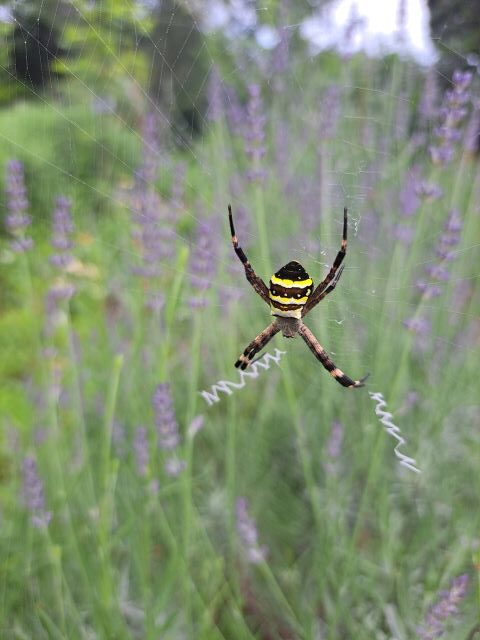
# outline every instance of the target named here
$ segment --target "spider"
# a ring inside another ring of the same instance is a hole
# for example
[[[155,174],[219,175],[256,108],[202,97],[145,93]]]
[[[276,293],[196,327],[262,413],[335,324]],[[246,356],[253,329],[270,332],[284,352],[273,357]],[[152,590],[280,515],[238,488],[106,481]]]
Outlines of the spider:
[[[302,318],[330,293],[334,290],[342,274],[344,267],[342,263],[346,255],[347,239],[347,208],[344,208],[343,235],[340,249],[325,279],[314,289],[312,280],[301,264],[295,261],[289,262],[272,276],[268,288],[264,282],[255,272],[238,242],[233,223],[232,207],[228,205],[229,220],[233,247],[236,254],[244,266],[246,278],[256,292],[271,307],[271,314],[274,318],[273,322],[256,337],[246,348],[235,363],[235,367],[245,370],[254,360],[256,355],[280,330],[285,338],[293,338],[298,332],[315,356],[329,373],[343,386],[349,388],[363,387],[368,374],[359,380],[353,380],[335,365],[309,328],[303,323]]]

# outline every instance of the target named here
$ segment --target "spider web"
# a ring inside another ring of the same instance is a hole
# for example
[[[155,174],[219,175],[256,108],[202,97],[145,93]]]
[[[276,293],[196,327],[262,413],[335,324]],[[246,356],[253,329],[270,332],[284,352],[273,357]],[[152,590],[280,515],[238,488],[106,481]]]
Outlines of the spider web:
[[[51,65],[41,68],[42,88],[14,78],[10,64],[4,56],[1,70],[13,87],[19,85],[47,112],[69,125],[72,163],[68,168],[41,151],[51,135],[47,124],[36,131],[37,138],[28,145],[15,128],[1,127],[2,144],[15,156],[45,164],[58,176],[58,185],[46,184],[42,200],[53,204],[60,189],[70,195],[79,187],[109,206],[105,216],[128,207],[143,154],[156,156],[162,191],[163,206],[170,204],[176,179],[180,190],[180,220],[169,230],[174,240],[194,255],[197,246],[196,229],[213,217],[218,224],[209,226],[201,255],[216,266],[202,279],[223,294],[208,303],[220,318],[226,311],[227,299],[241,296],[246,310],[258,304],[245,282],[231,250],[225,215],[228,200],[237,212],[240,239],[258,274],[265,279],[291,258],[300,261],[317,283],[324,277],[340,246],[343,206],[349,206],[349,241],[345,272],[337,290],[316,310],[336,347],[329,352],[346,364],[350,355],[359,353],[355,338],[357,328],[368,322],[370,331],[381,333],[378,317],[386,301],[394,307],[401,301],[406,320],[416,304],[416,280],[384,292],[386,277],[382,270],[393,242],[377,235],[382,218],[392,212],[379,209],[379,202],[391,201],[391,211],[397,213],[416,178],[414,160],[403,167],[398,158],[407,153],[409,145],[424,145],[437,120],[432,117],[415,140],[408,137],[417,131],[421,99],[413,97],[415,64],[406,62],[399,82],[384,80],[392,71],[392,59],[371,63],[374,74],[337,73],[343,67],[355,66],[351,52],[340,53],[340,63],[317,56],[301,38],[302,26],[313,10],[283,10],[272,16],[268,9],[251,2],[171,3],[159,21],[155,16],[156,2],[124,2],[122,11],[105,2],[103,14],[94,11],[102,4],[42,2],[32,3],[37,20],[57,24],[57,39],[64,51],[52,55]],[[264,189],[278,194],[276,206],[264,198],[272,264],[262,254],[254,198],[242,196],[250,180],[248,162],[258,153],[259,170],[267,175]],[[76,162],[84,138],[96,143],[96,152],[107,156],[113,173],[92,186]],[[478,275],[463,268],[478,257],[478,244],[467,240],[455,250],[462,258],[462,268],[453,276],[459,299],[470,297]],[[435,262],[434,248],[443,232],[441,224],[427,227],[421,240],[422,258],[412,265],[412,276]],[[94,238],[101,252],[141,259],[138,246],[116,236],[110,241],[99,235]],[[438,298],[428,302],[427,308],[442,309],[451,322],[475,322],[475,317],[461,305]],[[127,132],[131,140],[132,152],[105,141],[102,129],[108,119]],[[265,140],[252,140],[248,122],[249,101],[254,101],[251,85],[261,86],[261,99],[252,118],[267,131]],[[227,122],[224,159],[212,156],[212,140],[218,140],[220,116]],[[13,10],[23,7],[21,2],[5,5],[5,41],[12,44]],[[148,113],[154,114],[161,145],[141,131]],[[99,124],[89,128],[74,117],[72,109],[83,106]],[[90,212],[82,212],[74,205],[77,229],[87,231],[83,225],[95,225]],[[38,43],[39,52],[47,50],[50,43],[40,41],[32,24],[22,34]],[[168,33],[184,29],[174,53],[167,51]],[[158,257],[158,265],[173,277],[176,268],[169,255]],[[331,64],[334,70],[325,81],[316,79],[318,64]],[[425,76],[428,83],[447,79],[434,67]],[[184,55],[197,35],[202,41],[191,60]],[[188,117],[178,120],[178,103],[189,105]],[[185,268],[188,280],[199,275],[190,262]],[[31,98],[16,101],[17,110],[31,106]],[[50,222],[36,219],[36,225],[49,233]],[[390,230],[393,235],[399,216],[392,213]],[[358,127],[362,133],[353,141],[347,133]],[[152,95],[152,86],[165,93],[161,100]],[[438,97],[426,108],[438,109],[442,98]],[[297,113],[292,127],[282,119]],[[162,36],[155,37],[156,19]],[[458,55],[460,68],[468,62]],[[295,109],[287,106],[293,95]],[[310,87],[310,72],[316,83]]]

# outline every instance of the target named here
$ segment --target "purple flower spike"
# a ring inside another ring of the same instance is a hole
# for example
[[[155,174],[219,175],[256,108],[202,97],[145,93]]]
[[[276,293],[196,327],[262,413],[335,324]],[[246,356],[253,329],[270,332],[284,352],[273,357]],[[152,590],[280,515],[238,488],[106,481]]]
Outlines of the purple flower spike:
[[[67,197],[59,196],[56,202],[56,207],[53,214],[53,233],[51,243],[56,252],[50,258],[50,263],[61,271],[66,271],[73,260],[70,250],[73,246],[73,242],[71,236],[74,230],[71,214],[71,202]]]
[[[435,132],[437,140],[435,145],[430,146],[430,154],[433,163],[442,166],[447,166],[452,160],[455,154],[455,145],[463,135],[460,128],[468,112],[466,105],[470,102],[471,96],[468,90],[473,75],[469,72],[463,72],[458,70],[454,72],[452,80],[453,84],[453,88],[445,93],[444,100],[440,112],[442,120],[440,125],[436,127]]]
[[[436,297],[442,293],[442,283],[448,282],[450,275],[448,265],[455,257],[455,252],[451,250],[459,243],[462,224],[459,211],[454,208],[449,214],[443,228],[444,230],[440,237],[437,245],[434,251],[437,260],[433,261],[426,265],[425,271],[429,278],[428,282],[421,281],[417,283],[417,288],[428,298]]]
[[[255,522],[248,513],[248,502],[245,498],[241,497],[236,500],[236,524],[238,536],[246,555],[248,562],[252,564],[259,564],[264,561],[267,553],[267,547],[259,545],[258,538],[258,534]]]
[[[196,295],[189,299],[189,303],[192,308],[201,308],[207,306],[207,301],[205,295],[207,290],[211,287],[216,275],[218,258],[217,245],[215,241],[216,221],[213,217],[200,222],[197,231],[197,237],[191,253],[189,269],[191,286],[195,290]]]
[[[466,595],[469,579],[468,575],[464,574],[454,579],[451,584],[450,589],[439,592],[439,598],[435,604],[429,609],[425,618],[425,623],[416,629],[421,640],[433,640],[444,635],[446,630],[445,621],[458,613],[459,609],[459,605]]]
[[[180,437],[177,423],[169,383],[162,383],[156,386],[152,402],[153,406],[157,431],[157,440],[159,448],[168,451],[169,455],[165,461],[164,468],[165,472],[168,476],[175,477],[181,474],[186,467],[186,463],[177,457],[175,450],[180,442]]]
[[[183,194],[183,176],[181,168],[178,174],[179,180],[175,182],[170,207],[165,205],[156,190],[156,182],[158,177],[160,162],[160,147],[158,137],[158,120],[156,114],[151,113],[146,115],[142,132],[143,138],[142,161],[136,173],[135,185],[131,200],[132,219],[135,224],[132,235],[141,263],[133,268],[136,275],[149,280],[145,284],[145,306],[152,311],[158,311],[162,309],[165,299],[162,285],[154,280],[162,275],[162,264],[171,264],[175,253],[175,242],[174,215],[182,206],[181,201]]]
[[[36,460],[30,456],[26,456],[23,461],[23,494],[26,507],[31,513],[31,522],[34,527],[39,528],[44,528],[48,526],[52,516],[51,512],[45,511],[45,499],[44,495],[43,484],[39,475]]]
[[[8,231],[12,234],[13,238],[10,246],[13,251],[17,253],[22,253],[32,248],[33,242],[31,238],[25,235],[25,231],[31,223],[31,217],[26,212],[29,205],[25,185],[23,164],[17,160],[12,160],[8,162],[6,170],[6,181],[7,213],[5,220],[5,224]]]
[[[154,412],[158,438],[158,445],[161,449],[170,450],[174,449],[178,446],[180,439],[170,388],[169,383],[162,383],[157,385],[153,397],[152,401]]]
[[[265,171],[261,165],[262,159],[266,152],[265,143],[265,125],[266,119],[263,111],[263,107],[261,97],[261,88],[257,85],[251,85],[248,87],[249,99],[247,107],[247,117],[245,137],[245,150],[251,162],[251,168],[246,177],[253,182],[263,182],[265,178]]]

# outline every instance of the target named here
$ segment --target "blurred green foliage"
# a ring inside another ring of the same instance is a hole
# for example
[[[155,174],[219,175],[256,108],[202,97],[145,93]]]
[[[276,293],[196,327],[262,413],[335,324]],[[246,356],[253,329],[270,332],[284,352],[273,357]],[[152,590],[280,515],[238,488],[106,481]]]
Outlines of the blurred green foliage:
[[[92,95],[86,94],[83,99],[87,104],[64,105],[60,102],[50,104],[44,101],[18,103],[11,109],[0,111],[0,135],[3,141],[0,151],[1,182],[3,186],[5,163],[12,158],[19,158],[24,164],[32,217],[36,220],[46,220],[52,211],[56,195],[62,194],[71,197],[81,215],[106,215],[115,203],[115,196],[111,191],[112,184],[132,181],[131,166],[139,151],[138,135],[125,123],[108,113],[97,114]]]

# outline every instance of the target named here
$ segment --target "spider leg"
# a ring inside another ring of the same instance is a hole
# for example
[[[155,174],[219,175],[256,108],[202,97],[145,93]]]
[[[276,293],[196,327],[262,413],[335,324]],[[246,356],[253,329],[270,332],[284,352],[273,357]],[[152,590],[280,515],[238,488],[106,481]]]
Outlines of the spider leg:
[[[298,331],[301,336],[311,351],[329,373],[343,386],[349,388],[353,388],[362,387],[369,374],[368,374],[359,380],[353,380],[342,372],[329,357],[324,349],[306,325],[302,324]]]
[[[280,330],[280,328],[276,322],[271,324],[264,330],[249,344],[236,362],[235,367],[245,370],[252,362],[255,356]]]
[[[236,254],[242,263],[244,267],[247,280],[262,299],[270,306],[270,303],[267,286],[261,278],[257,276],[241,247],[239,247],[238,241],[234,227],[231,205],[229,203],[228,207],[229,219],[232,241],[233,247]]]
[[[309,298],[302,311],[302,317],[304,316],[312,309],[329,293],[333,291],[343,271],[343,266],[341,269],[340,267],[346,255],[347,241],[347,217],[348,211],[345,206],[344,210],[343,233],[341,247],[328,274],[322,282],[318,285]]]

